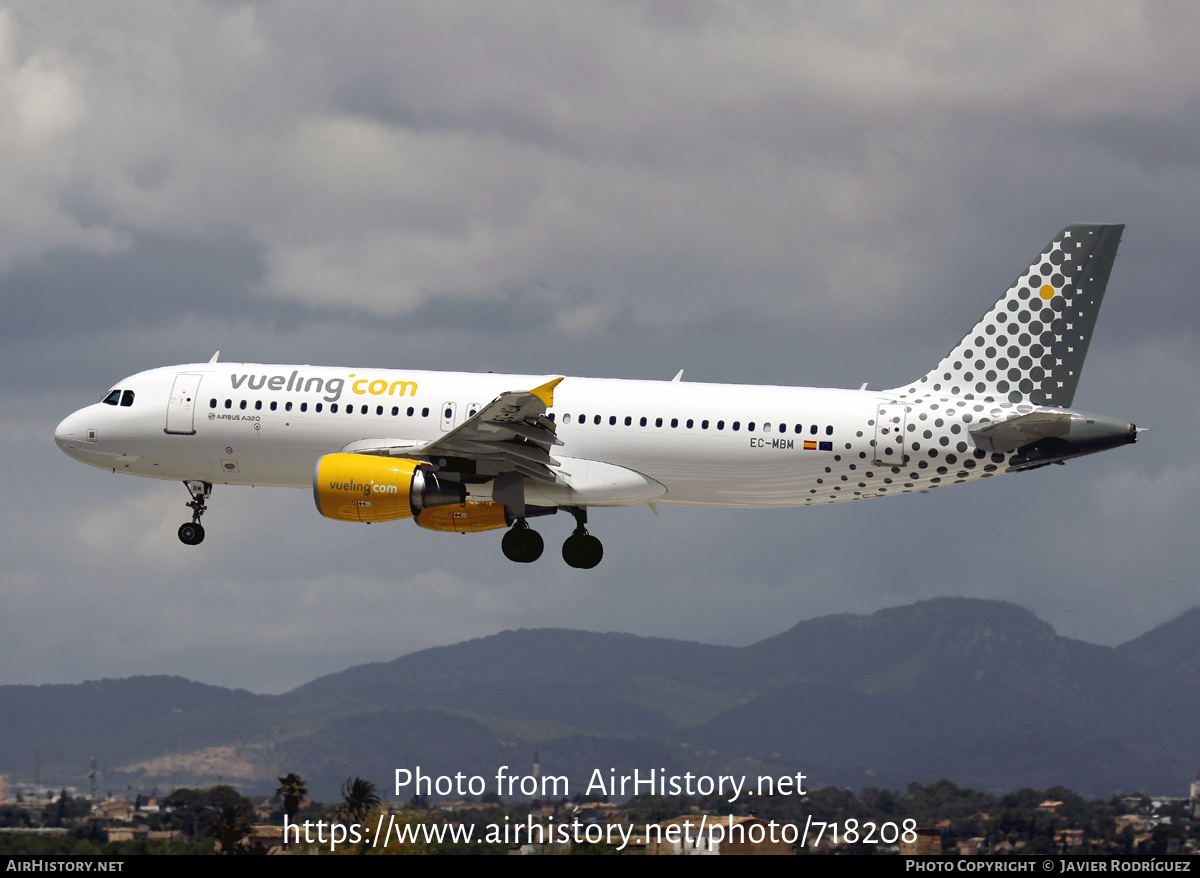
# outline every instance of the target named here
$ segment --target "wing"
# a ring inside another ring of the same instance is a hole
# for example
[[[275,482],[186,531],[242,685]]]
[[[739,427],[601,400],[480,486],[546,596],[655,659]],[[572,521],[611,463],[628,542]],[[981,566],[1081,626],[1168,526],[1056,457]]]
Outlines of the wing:
[[[560,465],[549,453],[550,447],[564,444],[557,438],[555,423],[545,416],[546,410],[553,405],[553,390],[564,379],[560,375],[531,390],[503,393],[461,424],[430,443],[408,443],[397,440],[362,440],[347,445],[342,451],[354,453],[430,457],[453,457],[492,462],[499,471],[518,473],[543,482],[555,483],[561,480],[551,468]]]

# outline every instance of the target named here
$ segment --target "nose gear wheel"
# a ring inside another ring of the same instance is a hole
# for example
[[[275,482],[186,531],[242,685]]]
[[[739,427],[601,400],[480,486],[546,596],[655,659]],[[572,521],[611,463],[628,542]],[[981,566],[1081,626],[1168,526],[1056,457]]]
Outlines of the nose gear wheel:
[[[178,528],[178,536],[181,542],[187,545],[196,545],[203,541],[205,533],[203,526],[198,523],[185,523]]]

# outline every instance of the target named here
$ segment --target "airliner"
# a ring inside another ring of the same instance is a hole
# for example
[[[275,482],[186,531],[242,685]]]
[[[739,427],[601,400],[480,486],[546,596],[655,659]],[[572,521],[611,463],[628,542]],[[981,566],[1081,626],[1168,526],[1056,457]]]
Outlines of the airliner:
[[[1062,229],[947,356],[919,379],[888,390],[729,385],[667,380],[632,380],[220,362],[192,363],[144,371],[117,382],[99,401],[67,416],[54,431],[57,445],[73,459],[118,473],[182,481],[193,517],[177,529],[184,545],[204,540],[203,516],[214,484],[311,488],[319,514],[340,521],[373,523],[410,519],[423,528],[460,534],[506,529],[501,545],[507,559],[528,564],[540,558],[545,542],[529,521],[565,511],[575,520],[561,553],[570,567],[594,568],[603,556],[603,544],[586,529],[588,508],[668,504],[750,508],[810,506],[917,492],[1055,464],[1137,441],[1138,428],[1122,419],[1079,412],[1071,407],[1124,225],[1076,223]]]

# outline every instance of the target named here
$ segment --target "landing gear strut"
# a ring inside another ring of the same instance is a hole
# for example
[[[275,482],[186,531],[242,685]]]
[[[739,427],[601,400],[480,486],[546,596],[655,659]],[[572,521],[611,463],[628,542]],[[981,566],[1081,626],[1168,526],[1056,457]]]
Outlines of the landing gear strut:
[[[502,551],[509,560],[520,563],[530,563],[537,560],[543,554],[544,542],[539,533],[531,529],[524,518],[519,518],[502,539]]]
[[[205,534],[204,528],[200,523],[201,516],[207,511],[206,500],[211,495],[212,483],[195,480],[183,482],[190,493],[192,500],[185,505],[193,510],[192,521],[180,526],[177,533],[180,541],[187,545],[197,545],[203,541]]]
[[[586,528],[587,514],[585,507],[568,507],[567,511],[573,515],[576,521],[576,527],[573,533],[563,544],[562,555],[568,565],[576,568],[585,569],[593,568],[599,564],[603,556],[603,546],[599,539],[589,534]]]

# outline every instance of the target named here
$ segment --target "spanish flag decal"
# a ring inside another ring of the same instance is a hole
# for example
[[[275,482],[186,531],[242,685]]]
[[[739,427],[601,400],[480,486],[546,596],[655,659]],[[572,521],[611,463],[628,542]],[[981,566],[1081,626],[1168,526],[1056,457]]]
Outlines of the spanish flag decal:
[[[804,450],[817,450],[817,442],[805,440],[803,444]]]

